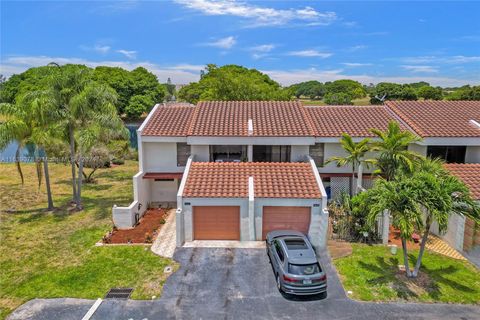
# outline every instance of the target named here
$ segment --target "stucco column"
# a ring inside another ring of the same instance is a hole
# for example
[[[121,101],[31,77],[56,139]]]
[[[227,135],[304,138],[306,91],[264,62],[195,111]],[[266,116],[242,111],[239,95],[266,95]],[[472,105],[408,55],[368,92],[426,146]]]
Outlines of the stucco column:
[[[255,219],[254,208],[255,210],[254,201],[254,181],[253,177],[249,177],[248,181],[249,185],[248,211],[249,227],[249,240],[254,242],[255,238]]]
[[[253,160],[253,145],[248,145],[247,148],[247,152],[248,162],[252,162]]]

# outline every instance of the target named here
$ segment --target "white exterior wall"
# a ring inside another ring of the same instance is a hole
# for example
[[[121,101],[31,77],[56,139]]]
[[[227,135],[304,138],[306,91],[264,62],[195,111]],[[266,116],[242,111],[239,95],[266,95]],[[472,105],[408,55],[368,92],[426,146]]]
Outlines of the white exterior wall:
[[[208,162],[210,159],[210,154],[209,145],[191,145],[191,154],[194,155],[195,155],[195,161],[202,162]]]
[[[176,202],[177,198],[177,190],[178,182],[177,178],[172,181],[156,181],[152,179],[149,181],[150,185],[150,202]]]
[[[291,145],[291,162],[294,162],[305,161],[306,158],[309,154],[309,145]]]
[[[193,241],[194,237],[193,230],[193,206],[240,206],[240,241],[246,241],[250,240],[250,234],[248,206],[248,198],[183,198],[181,205],[184,223],[184,241]],[[180,208],[180,203],[176,205]],[[185,203],[191,203],[188,205]]]
[[[144,162],[143,171],[146,172],[183,172],[185,168],[184,166],[180,167],[177,167],[177,155],[176,142],[143,142],[142,148],[143,156],[143,164]]]
[[[414,144],[410,144],[408,148],[408,150],[409,150],[418,154],[422,156],[426,156],[427,154],[427,147],[426,145]]]
[[[150,187],[149,180],[143,179],[144,172],[138,172],[133,178],[133,185],[134,201],[127,207],[117,207],[115,204],[112,210],[112,218],[115,226],[120,229],[127,229],[133,227],[135,223],[135,215],[138,211],[141,217],[143,215],[148,207],[150,191]],[[142,206],[139,211],[138,206],[139,202]]]
[[[332,157],[337,156],[346,156],[346,153],[342,147],[340,143],[324,143],[324,160],[325,162]],[[319,173],[345,173],[352,174],[352,167],[350,166],[337,167],[335,162],[333,162],[320,168],[320,164],[317,164]],[[374,170],[371,165],[370,168],[366,168],[364,165],[363,173],[370,173]],[[365,159],[371,158],[375,158],[375,153],[366,153]]]
[[[466,152],[465,163],[480,163],[480,146],[467,146]]]
[[[432,223],[430,230],[430,232],[439,236],[444,240],[451,246],[457,250],[463,251],[463,247],[465,224],[465,217],[457,214],[452,214],[449,218],[447,231],[444,235],[439,232],[438,225],[436,222]]]

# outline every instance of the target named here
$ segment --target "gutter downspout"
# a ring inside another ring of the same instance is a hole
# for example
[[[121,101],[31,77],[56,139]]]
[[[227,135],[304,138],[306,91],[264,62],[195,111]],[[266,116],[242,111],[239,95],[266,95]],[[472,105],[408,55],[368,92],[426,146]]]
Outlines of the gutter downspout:
[[[249,193],[248,210],[249,233],[249,240],[254,242],[255,238],[255,224],[254,203],[254,179],[251,175],[248,179],[248,189]]]

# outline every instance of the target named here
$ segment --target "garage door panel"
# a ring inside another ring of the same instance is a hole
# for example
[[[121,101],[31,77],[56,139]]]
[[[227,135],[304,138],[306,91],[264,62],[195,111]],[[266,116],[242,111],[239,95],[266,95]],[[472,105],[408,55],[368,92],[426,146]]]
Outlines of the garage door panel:
[[[285,229],[290,230],[296,230],[301,232],[307,234],[309,229],[311,214],[311,207],[285,207],[265,206],[263,209],[262,238],[265,239],[268,232],[275,230]]]
[[[193,206],[194,240],[240,240],[240,207],[236,206]]]

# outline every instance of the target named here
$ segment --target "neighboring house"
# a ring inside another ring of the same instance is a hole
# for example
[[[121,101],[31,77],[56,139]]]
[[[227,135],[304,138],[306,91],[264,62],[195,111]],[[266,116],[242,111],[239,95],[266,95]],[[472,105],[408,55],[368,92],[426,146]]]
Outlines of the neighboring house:
[[[480,102],[414,102],[418,108],[435,108],[432,114],[420,112],[400,102],[390,103],[384,106],[302,106],[300,102],[250,101],[218,101],[214,102],[200,102],[196,105],[175,103],[155,106],[138,131],[139,172],[134,177],[134,202],[128,207],[113,207],[113,221],[118,228],[132,227],[148,206],[162,205],[177,208],[177,244],[196,239],[220,239],[263,240],[267,230],[279,228],[294,228],[308,233],[315,246],[325,246],[328,216],[326,209],[328,195],[334,197],[348,190],[351,167],[338,167],[334,164],[324,165],[328,158],[345,154],[338,140],[345,131],[357,140],[372,136],[370,128],[386,129],[390,121],[398,121],[403,128],[423,137],[425,141],[412,146],[412,150],[425,154],[430,151],[429,146],[465,146],[464,162],[480,162],[480,127],[476,127],[480,119]],[[448,114],[451,124],[464,126],[458,131],[453,127],[442,130],[443,117]],[[423,128],[423,123],[430,123],[428,127],[440,128],[433,135]],[[368,187],[371,170],[366,169],[363,186]],[[455,107],[457,117],[450,119],[449,106]],[[447,147],[444,158],[449,159],[451,152]],[[460,118],[467,118],[466,122],[458,122]]]
[[[477,224],[469,218],[455,214],[450,217],[447,232],[442,236],[451,246],[460,251],[469,251],[474,247],[480,245],[480,225]],[[459,164],[453,163],[451,164],[446,164],[446,168],[454,175],[456,176],[468,186],[472,197],[480,203],[480,163],[464,164]],[[434,228],[433,232],[438,234],[438,227],[436,231]]]

